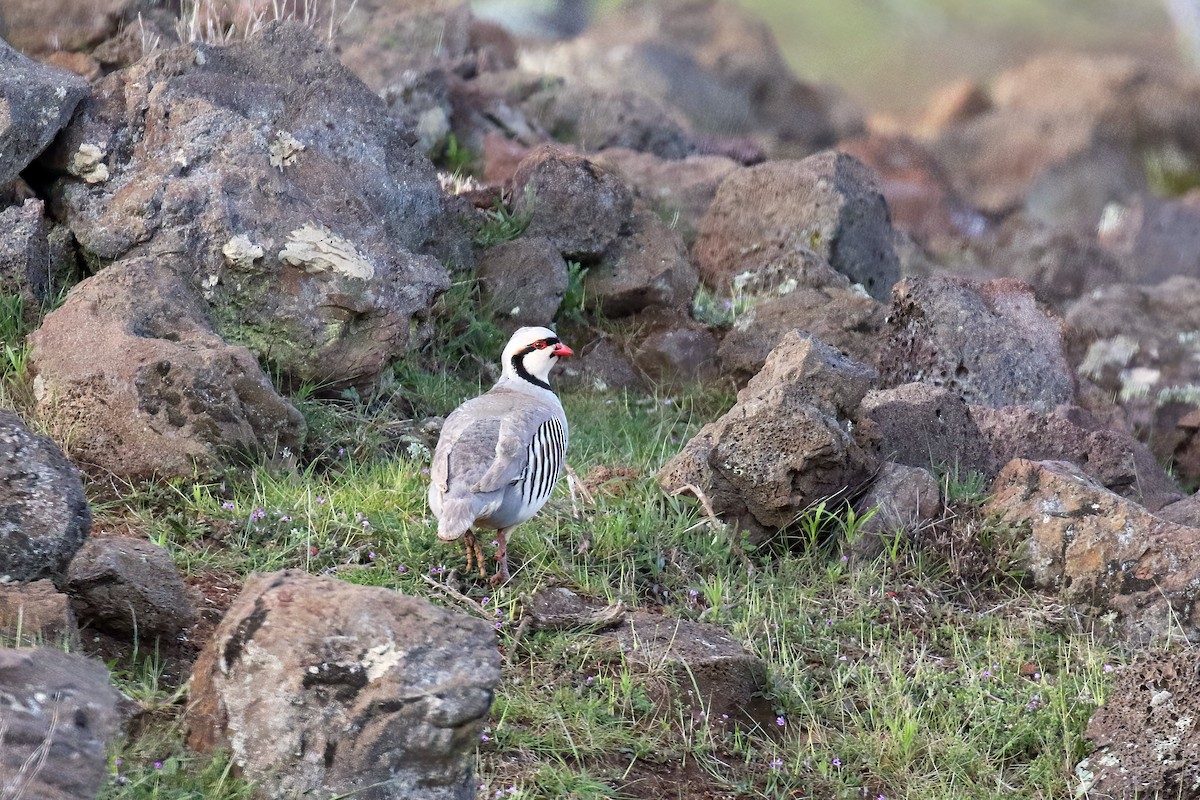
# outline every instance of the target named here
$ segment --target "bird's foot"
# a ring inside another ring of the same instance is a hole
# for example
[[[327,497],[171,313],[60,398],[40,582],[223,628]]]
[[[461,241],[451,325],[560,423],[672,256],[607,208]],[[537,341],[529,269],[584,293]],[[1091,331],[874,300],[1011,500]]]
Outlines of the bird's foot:
[[[478,539],[472,531],[468,531],[464,536],[464,547],[466,555],[466,566],[464,571],[464,575],[468,575],[472,572],[473,565],[477,567],[481,578],[488,578],[485,560]]]
[[[493,587],[497,586],[510,580],[510,574],[507,565],[507,553],[506,542],[507,530],[502,529],[497,531],[497,536],[496,540],[497,548],[496,554],[497,566],[497,570],[491,579],[491,583]]]

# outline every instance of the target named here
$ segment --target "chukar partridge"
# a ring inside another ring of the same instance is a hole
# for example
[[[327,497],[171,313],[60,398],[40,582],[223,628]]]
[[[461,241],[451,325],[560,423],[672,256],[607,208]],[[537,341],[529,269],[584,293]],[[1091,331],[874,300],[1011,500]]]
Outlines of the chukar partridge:
[[[438,538],[444,541],[465,540],[468,572],[474,559],[483,578],[488,575],[473,527],[496,529],[498,571],[492,582],[508,581],[506,538],[513,527],[533,517],[544,505],[563,470],[568,439],[567,421],[561,402],[548,383],[548,375],[559,359],[573,353],[551,330],[541,327],[523,327],[515,332],[503,350],[501,379],[486,393],[463,403],[446,419],[432,460],[429,502],[438,523]]]

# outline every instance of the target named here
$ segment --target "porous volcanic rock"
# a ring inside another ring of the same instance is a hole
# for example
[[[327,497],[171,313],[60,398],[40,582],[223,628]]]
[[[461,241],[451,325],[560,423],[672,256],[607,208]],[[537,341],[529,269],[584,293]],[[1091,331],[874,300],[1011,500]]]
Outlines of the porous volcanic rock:
[[[7,411],[0,411],[0,507],[5,511],[0,517],[0,578],[4,581],[33,581],[43,578],[61,578],[70,560],[88,536],[91,523],[91,513],[79,473],[53,441],[31,433],[17,416]]]
[[[1176,275],[1200,278],[1200,192],[1193,190],[1177,199],[1160,199],[1145,195],[1136,197],[1123,204],[1115,204],[1108,207],[1100,228],[1099,237],[1105,248],[1128,265],[1124,276],[1128,282],[1151,286]]]
[[[667,227],[655,213],[646,208],[637,208],[633,214],[628,234],[620,237],[606,253],[599,263],[589,269],[584,281],[586,302],[598,313],[609,318],[624,317],[653,307],[686,312],[698,285],[698,276],[689,259],[686,247],[679,233]]]
[[[406,71],[421,72],[437,68],[454,68],[472,61],[474,52],[481,43],[472,37],[475,21],[466,0],[408,0],[398,3],[387,0],[359,0],[341,13],[337,44],[341,61],[372,89],[378,91],[395,82]]]
[[[767,25],[727,0],[641,0],[596,22],[582,35],[540,53],[522,53],[521,65],[604,89],[634,88],[682,111],[697,130],[726,135],[764,135],[781,150],[802,156],[833,143],[836,133],[826,97],[819,87],[797,80],[781,54]]]
[[[67,595],[58,591],[50,580],[44,579],[26,583],[0,584],[0,636],[15,642],[16,646],[43,644],[54,647],[64,644],[77,645],[79,635],[78,625]]]
[[[119,731],[121,694],[110,684],[108,671],[100,662],[50,646],[35,648],[0,649],[0,715],[4,722],[0,729],[0,785],[16,789],[11,796],[39,800],[69,800],[98,797],[105,781],[108,763],[108,748]]]
[[[90,538],[72,560],[68,569],[65,587],[81,620],[94,626],[120,634],[135,634],[148,639],[158,635],[175,636],[195,621],[196,613],[189,598],[187,589],[169,554],[162,548],[149,541],[118,537]]]
[[[1182,635],[1193,641],[1200,639],[1200,531],[1155,517],[1139,505],[1108,490],[1068,462],[1015,460],[1007,465],[996,479],[984,511],[1008,524],[1029,527],[1030,534],[1020,551],[1029,580],[1038,588],[1055,591],[1061,601],[1111,627],[1126,640],[1138,645]]]
[[[1194,795],[1200,785],[1200,704],[1196,689],[1200,676],[1200,660],[1193,648],[1171,653],[1151,653],[1118,670],[1115,684],[1089,720],[1085,735],[1097,748],[1074,768],[1079,781],[1075,795],[1094,798],[1185,797]]]
[[[846,548],[856,560],[867,560],[875,558],[884,552],[886,541],[895,536],[910,538],[937,518],[942,511],[941,492],[938,482],[927,469],[888,462],[884,462],[864,495],[855,501],[854,508],[858,515],[872,514],[858,529],[856,538],[846,543]]]
[[[31,60],[0,39],[0,142],[0,190],[5,190],[31,162],[43,152],[59,132],[67,125],[80,102],[88,95],[88,86],[85,80],[67,71]]]
[[[639,370],[650,378],[652,385],[662,384],[667,387],[714,380],[719,377],[717,362],[717,339],[706,327],[683,316],[650,314],[637,318],[650,330],[641,336],[632,355]]]
[[[464,800],[475,797],[474,755],[500,676],[500,660],[492,624],[383,588],[358,586],[294,571],[251,576],[194,667],[187,716],[190,746],[205,752],[224,748],[265,797],[283,799],[302,793],[338,794],[350,791],[365,799]]]
[[[790,526],[811,503],[861,488],[877,466],[871,452],[851,435],[849,419],[877,375],[871,368],[851,361],[829,346],[793,331],[773,350],[763,368],[738,395],[738,403],[720,419],[705,426],[657,475],[661,487],[671,494],[690,486],[704,493],[719,516],[757,537]]]
[[[59,51],[79,51],[94,46],[115,32],[122,21],[136,15],[138,6],[147,5],[139,0],[90,0],[86,3],[75,0],[6,0],[3,6],[5,39],[13,47],[38,58]]]
[[[96,83],[96,97],[61,135],[48,164],[64,173],[53,186],[53,211],[69,223],[88,259],[100,264],[137,254],[188,254],[173,263],[205,299],[218,332],[228,340],[248,347],[289,378],[324,385],[369,385],[405,347],[413,317],[426,314],[435,295],[450,284],[441,260],[468,268],[473,262],[461,214],[453,213],[430,164],[404,141],[404,132],[390,122],[386,105],[336,60],[314,33],[299,22],[269,23],[246,40],[220,47],[196,43],[158,52]]]
[[[766,665],[761,659],[748,652],[725,630],[719,626],[641,612],[627,614],[624,624],[603,637],[615,641],[626,661],[635,669],[652,673],[666,667],[671,685],[662,685],[650,680],[645,684],[653,700],[670,708],[677,699],[696,716],[719,722],[725,714],[737,721],[766,727],[774,722],[772,707],[765,697],[767,676]]]
[[[0,210],[0,294],[21,296],[30,312],[34,311],[45,296],[49,280],[50,253],[43,203],[34,197],[19,205]]]
[[[850,155],[829,151],[798,161],[771,161],[735,172],[723,181],[700,226],[693,253],[702,280],[712,288],[728,294],[738,274],[759,272],[803,249],[812,250],[878,300],[886,300],[899,275],[899,263],[893,245],[893,234],[888,207],[870,169]]]
[[[1107,428],[1087,410],[1065,404],[1047,412],[1019,406],[1011,406],[997,409],[981,406],[971,407],[971,417],[990,449],[995,464],[1006,464],[1016,457],[1036,461],[1065,461],[1075,464],[1085,473],[1111,491],[1143,505],[1152,513],[1181,498],[1180,491],[1146,446],[1127,432]]]
[[[1200,528],[1200,494],[1194,493],[1162,507],[1154,512],[1157,517],[1189,527]]]
[[[530,221],[525,235],[549,238],[564,256],[571,259],[593,261],[601,256],[629,226],[633,208],[632,195],[619,179],[581,156],[573,155],[554,145],[546,145],[534,149],[521,162],[513,179],[513,213],[519,215],[529,215]]]
[[[999,466],[966,403],[954,391],[924,383],[908,383],[892,388],[868,392],[862,400],[858,418],[873,425],[877,436],[877,450],[881,459],[912,467],[943,470],[963,476],[976,471],[990,477],[994,476]]]
[[[723,180],[741,167],[736,161],[721,155],[692,155],[679,160],[664,159],[649,153],[613,147],[588,156],[598,165],[618,176],[631,191],[657,211],[663,219],[668,219],[690,247],[694,243],[701,221]]]
[[[568,266],[553,243],[547,238],[525,236],[512,241],[496,245],[482,252],[478,258],[477,273],[485,300],[507,327],[544,326],[551,323],[558,311],[568,287]]]
[[[302,415],[277,394],[252,352],[226,343],[211,330],[202,303],[178,275],[185,269],[166,258],[136,257],[112,265],[74,287],[65,304],[47,316],[41,328],[31,335],[30,367],[34,374],[39,414],[68,441],[71,454],[81,462],[125,478],[176,477],[191,478],[220,469],[236,451],[262,451],[286,457],[285,451],[298,452],[306,430]]]
[[[885,384],[893,386],[914,381],[927,382],[954,390],[970,404],[994,406],[1025,405],[1044,410],[1074,400],[1075,377],[1066,360],[1061,321],[1039,307],[1029,286],[1007,279],[978,284],[956,277],[923,278],[906,278],[895,287],[888,319],[889,332],[880,357],[880,368]]]

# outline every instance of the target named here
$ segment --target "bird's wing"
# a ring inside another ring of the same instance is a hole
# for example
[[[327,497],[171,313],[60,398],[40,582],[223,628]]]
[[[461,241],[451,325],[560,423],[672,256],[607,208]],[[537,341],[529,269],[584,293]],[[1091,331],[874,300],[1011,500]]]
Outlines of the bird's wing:
[[[529,456],[529,447],[535,433],[542,424],[554,416],[552,409],[541,405],[531,403],[507,413],[502,420],[496,444],[494,459],[487,471],[474,487],[474,491],[483,493],[495,491],[515,482],[525,469]]]

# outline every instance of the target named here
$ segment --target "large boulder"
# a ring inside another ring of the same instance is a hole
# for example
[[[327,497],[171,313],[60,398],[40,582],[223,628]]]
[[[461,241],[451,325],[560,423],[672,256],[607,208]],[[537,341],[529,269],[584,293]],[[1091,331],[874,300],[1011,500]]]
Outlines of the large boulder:
[[[119,732],[121,694],[110,684],[108,670],[97,661],[50,647],[0,649],[0,770],[0,784],[9,796],[40,800],[69,800],[98,797],[104,785],[108,762],[108,748]]]
[[[44,578],[61,579],[72,557],[88,536],[91,523],[91,513],[78,471],[51,440],[31,433],[15,414],[0,410],[0,562],[0,582],[17,581],[33,581]]]
[[[404,132],[390,122],[384,102],[352,75],[304,24],[270,22],[248,40],[222,47],[194,44],[156,53],[96,84],[97,97],[60,137],[50,164],[64,173],[53,187],[54,212],[68,221],[88,259],[99,265],[132,255],[187,253],[173,264],[203,296],[219,333],[270,361],[284,376],[321,385],[369,384],[406,345],[413,317],[426,313],[435,294],[449,286],[447,272],[437,259],[468,267],[472,259],[459,214],[451,213],[431,165],[404,142]]]
[[[85,623],[123,635],[134,635],[149,639],[156,636],[176,636],[195,621],[196,613],[189,598],[187,589],[170,556],[164,549],[149,541],[119,537],[91,538],[76,555],[69,566],[65,588],[72,597],[74,609]]]
[[[1200,677],[1200,662],[1192,648],[1171,653],[1150,653],[1119,669],[1114,685],[1088,722],[1085,735],[1097,748],[1074,768],[1079,779],[1074,796],[1101,798],[1164,798],[1193,796],[1200,785],[1200,697],[1195,690]]]
[[[67,125],[80,102],[88,95],[88,86],[85,80],[73,74],[46,64],[35,62],[0,40],[0,140],[5,144],[0,150],[0,192],[6,190],[26,167],[47,148],[57,134]]]
[[[739,393],[737,404],[720,419],[705,426],[657,475],[664,491],[701,490],[718,516],[759,537],[788,527],[814,502],[856,490],[866,483],[876,464],[872,455],[851,433],[850,419],[875,377],[873,369],[849,360],[829,346],[793,331],[773,350],[761,372]]]
[[[737,275],[762,271],[805,249],[812,250],[878,300],[886,300],[899,275],[899,263],[893,245],[893,234],[888,207],[869,168],[849,155],[829,151],[798,161],[772,161],[732,173],[721,185],[702,222],[693,253],[702,280],[710,287],[728,294]]]
[[[698,131],[740,135],[762,135],[790,153],[807,154],[833,143],[836,134],[827,99],[820,88],[797,80],[782,56],[767,25],[726,0],[672,0],[668,2],[640,0],[597,22],[581,36],[540,53],[522,53],[522,65],[605,89],[624,89],[631,86],[682,111]]]
[[[223,748],[265,797],[283,799],[306,793],[326,795],[349,793],[365,799],[468,800],[476,795],[473,774],[475,752],[501,672],[493,625],[384,588],[359,586],[293,571],[251,576],[194,667],[187,715],[190,745],[202,751]]]
[[[949,277],[923,279],[907,278],[896,286],[888,319],[889,331],[879,362],[885,384],[895,386],[917,380],[952,389],[970,403],[990,406],[1025,405],[1045,410],[1074,400],[1075,378],[1066,360],[1060,321],[1040,308],[1029,286],[1008,279],[976,284],[963,279]]]
[[[129,479],[188,477],[218,471],[234,454],[264,450],[276,456],[298,451],[306,430],[302,415],[276,392],[251,351],[226,343],[210,328],[203,303],[179,275],[187,268],[169,258],[139,257],[113,264],[75,287],[64,305],[47,316],[41,328],[29,337],[33,346],[30,361],[39,413],[63,438],[73,456],[80,462]]]
[[[689,259],[686,247],[679,233],[671,229],[653,212],[646,208],[636,208],[630,221],[628,234],[620,237],[609,249],[599,263],[589,269],[584,282],[586,302],[601,315],[612,318],[626,316],[652,307],[686,312],[698,285],[698,276]]]
[[[1129,642],[1140,645],[1180,635],[1192,641],[1200,640],[1200,531],[1156,518],[1139,505],[1108,490],[1068,462],[1015,460],[1009,463],[997,477],[984,512],[1011,526],[1028,526],[1029,535],[1019,552],[1030,582],[1038,588],[1057,592],[1059,599],[1082,614],[1110,622],[1114,630]]]

